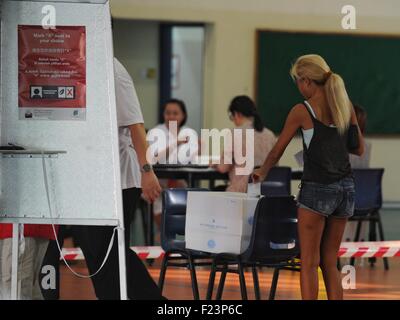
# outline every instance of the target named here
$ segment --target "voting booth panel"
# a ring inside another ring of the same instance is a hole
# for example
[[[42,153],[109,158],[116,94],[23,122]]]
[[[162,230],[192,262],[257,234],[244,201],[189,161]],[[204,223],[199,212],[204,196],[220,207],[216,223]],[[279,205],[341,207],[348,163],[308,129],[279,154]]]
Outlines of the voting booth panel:
[[[1,191],[0,222],[79,224],[117,225],[122,211],[119,160],[113,72],[113,55],[109,5],[107,1],[92,1],[88,3],[73,1],[67,2],[3,1],[1,12],[2,18],[1,43],[1,145],[11,143],[23,146],[28,150],[1,155]],[[55,28],[43,29],[42,24],[48,14],[54,14]],[[54,219],[50,219],[49,205],[46,194],[48,193]],[[48,187],[45,187],[44,171],[47,171]],[[51,153],[47,151],[64,151]]]

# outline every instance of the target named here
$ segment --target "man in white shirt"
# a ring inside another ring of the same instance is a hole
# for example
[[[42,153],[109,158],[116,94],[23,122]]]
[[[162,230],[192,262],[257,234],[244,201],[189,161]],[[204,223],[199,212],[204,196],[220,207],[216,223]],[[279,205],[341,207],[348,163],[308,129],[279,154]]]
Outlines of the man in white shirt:
[[[152,202],[160,195],[161,188],[151,166],[146,159],[147,143],[142,114],[132,79],[126,70],[118,60],[114,58],[114,71],[120,159],[125,235],[127,286],[128,298],[138,300],[152,300],[163,299],[160,290],[135,252],[129,249],[130,237],[130,225],[141,194],[147,201]],[[83,251],[90,275],[98,271],[106,255],[114,226],[74,226],[72,231],[75,240]],[[99,273],[91,278],[97,298],[103,300],[115,300],[120,299],[119,272],[118,243],[116,236],[107,261]],[[51,264],[58,270],[59,253],[56,245],[52,243],[49,247],[43,264]],[[46,299],[59,299],[59,278],[57,274],[57,287],[54,291],[41,289]],[[61,229],[58,238],[62,245],[64,235]]]
[[[147,144],[143,118],[139,103],[132,79],[126,70],[118,60],[114,57],[114,71],[120,158],[121,174],[121,184],[123,195],[123,203],[125,234],[127,280],[128,299],[162,299],[161,292],[151,277],[143,263],[133,251],[129,249],[130,237],[130,225],[141,194],[147,201],[152,202],[159,196],[161,189],[158,180],[146,158]],[[79,244],[84,254],[89,270],[91,274],[97,271],[103,262],[114,227],[104,226],[88,226],[80,228]],[[99,299],[120,299],[117,237],[115,240],[108,260],[101,271],[92,279],[96,294]]]

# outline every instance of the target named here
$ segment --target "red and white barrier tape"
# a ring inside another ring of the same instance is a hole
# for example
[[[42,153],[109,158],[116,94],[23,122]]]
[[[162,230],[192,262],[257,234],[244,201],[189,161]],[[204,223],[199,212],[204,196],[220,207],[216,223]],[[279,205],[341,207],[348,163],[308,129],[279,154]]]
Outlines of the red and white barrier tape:
[[[388,257],[400,257],[400,241],[385,241],[383,242],[343,242],[339,251],[338,257],[343,258],[353,258]],[[158,246],[135,246],[130,248],[136,252],[141,259],[158,259],[164,257],[164,252],[162,248]],[[63,248],[63,253],[66,260],[83,260],[84,257],[80,248]]]
[[[339,251],[338,257],[343,258],[367,258],[374,257],[379,258],[388,257],[400,257],[400,241],[383,241],[381,242],[343,242]]]
[[[162,248],[159,246],[134,246],[136,247],[131,247],[132,250],[136,252],[140,259],[144,260],[149,259],[156,259],[161,258],[164,256],[164,252]],[[80,248],[63,248],[62,251],[64,256],[67,261],[70,260],[83,260],[84,256]]]

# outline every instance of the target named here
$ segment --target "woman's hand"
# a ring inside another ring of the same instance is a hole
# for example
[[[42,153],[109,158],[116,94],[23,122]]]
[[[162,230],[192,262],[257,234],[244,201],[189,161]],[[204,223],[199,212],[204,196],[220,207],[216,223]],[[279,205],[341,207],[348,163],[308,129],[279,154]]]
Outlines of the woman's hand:
[[[252,181],[253,183],[257,183],[261,182],[265,180],[266,175],[261,168],[257,168],[259,169],[255,169],[251,175]]]

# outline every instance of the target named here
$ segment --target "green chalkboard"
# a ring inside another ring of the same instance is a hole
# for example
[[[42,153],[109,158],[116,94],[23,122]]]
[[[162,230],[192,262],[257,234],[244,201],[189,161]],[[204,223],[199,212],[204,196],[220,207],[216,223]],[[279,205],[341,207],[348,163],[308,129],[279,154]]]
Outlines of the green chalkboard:
[[[366,109],[368,114],[367,133],[374,134],[393,134],[400,133],[400,38],[394,37],[335,34],[297,33],[270,31],[258,31],[257,44],[256,81],[256,100],[266,126],[278,133],[281,131],[286,117],[292,106],[303,100],[289,74],[290,67],[297,57],[306,54],[313,53],[321,55],[327,62],[333,71],[343,77],[350,98],[353,102],[362,106]]]

